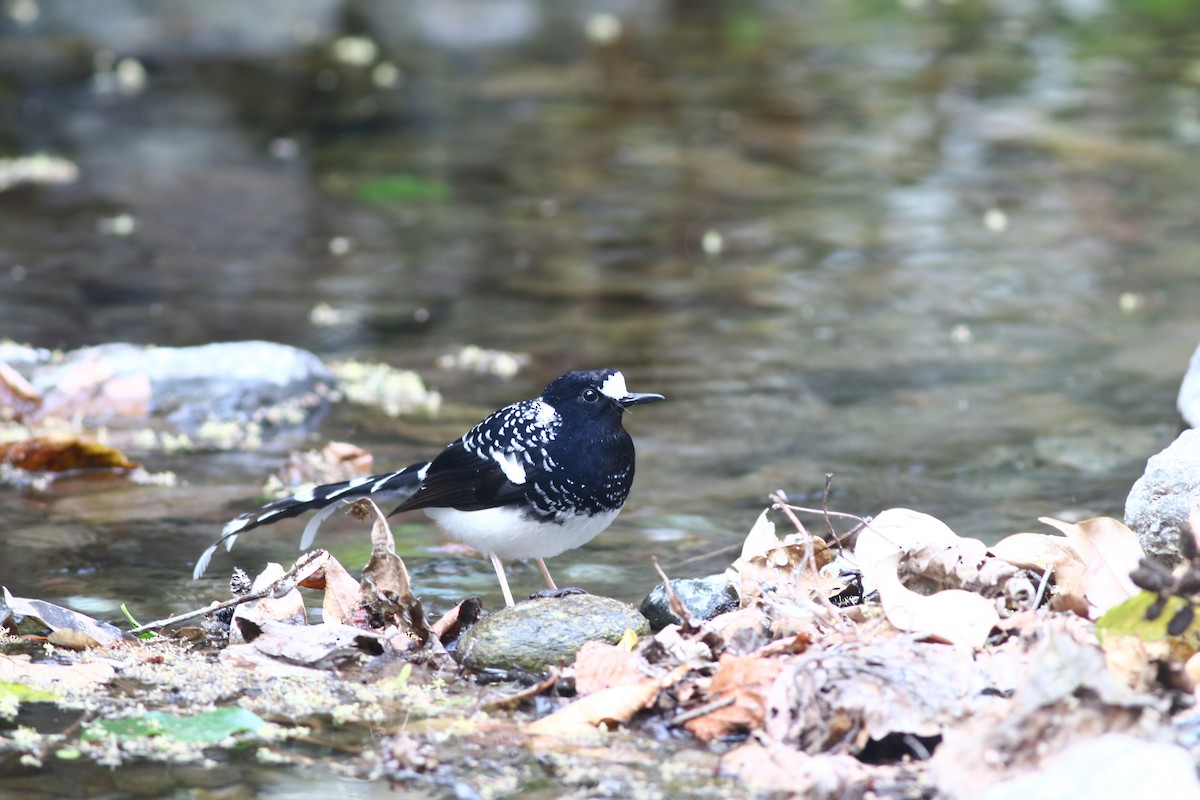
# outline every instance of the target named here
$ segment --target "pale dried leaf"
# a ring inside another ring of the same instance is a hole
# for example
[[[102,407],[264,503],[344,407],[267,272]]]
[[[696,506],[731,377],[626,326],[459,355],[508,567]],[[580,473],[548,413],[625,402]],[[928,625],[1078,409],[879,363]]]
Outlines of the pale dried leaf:
[[[645,679],[637,683],[614,686],[598,691],[572,702],[563,708],[526,726],[524,730],[530,735],[563,740],[590,740],[597,734],[599,725],[624,723],[655,701],[660,690],[660,682],[656,679]]]
[[[886,618],[892,625],[901,630],[937,638],[952,643],[977,648],[984,644],[991,630],[1000,619],[994,604],[982,596],[969,591],[951,589],[924,596],[908,589],[901,583],[897,571],[900,554],[894,552],[866,566],[860,562],[865,577],[869,569],[872,582],[877,586]]]
[[[1097,617],[1110,608],[1137,594],[1138,590],[1129,577],[1145,554],[1135,534],[1121,522],[1112,518],[1102,517],[1071,523],[1043,516],[1039,521],[1056,528],[1066,535],[1086,566],[1084,577],[1085,593],[1088,602],[1094,607],[1093,618]]]
[[[743,542],[742,555],[730,567],[726,574],[737,587],[744,607],[767,591],[783,599],[803,599],[818,595],[830,598],[845,588],[837,576],[821,573],[822,568],[834,560],[835,554],[821,538],[799,531],[790,534],[781,539],[777,537],[774,525],[767,516],[768,511],[763,511]]]
[[[575,685],[578,695],[587,695],[614,686],[641,682],[646,676],[642,669],[643,663],[641,656],[627,648],[596,641],[591,641],[584,644],[576,654],[575,663]]]
[[[119,642],[124,636],[124,632],[109,623],[99,621],[78,612],[45,601],[13,596],[5,586],[3,592],[3,606],[0,606],[0,623],[4,622],[7,612],[20,617],[31,617],[38,620],[52,631],[76,631],[85,635],[103,645]]]
[[[238,605],[233,615],[231,627],[231,638],[236,639],[240,636],[238,620],[243,619],[260,626],[267,621],[277,621],[293,623],[304,623],[306,619],[306,611],[303,598],[298,590],[294,586],[277,597],[267,596]],[[253,581],[251,592],[260,592],[280,582],[286,573],[280,564],[271,561]],[[312,559],[314,563],[320,561],[319,557]]]
[[[273,621],[267,621],[259,625],[256,634],[246,630],[255,623],[242,620],[242,632],[247,641],[258,651],[268,656],[304,666],[328,667],[340,662],[362,656],[377,656],[383,653],[382,637],[377,633],[334,622],[325,622],[315,625],[296,625]]]
[[[32,657],[26,654],[10,655],[0,654],[0,682],[13,682],[28,683],[44,687],[60,686],[65,687],[79,687],[103,683],[112,679],[116,671],[112,665],[102,662],[70,664],[63,664],[43,662],[33,663]]]
[[[1043,572],[1048,568],[1053,568],[1057,575],[1066,564],[1077,563],[1082,565],[1082,559],[1066,537],[1043,534],[1023,532],[1010,535],[988,548],[990,553],[994,556],[1021,568]]]
[[[845,797],[857,794],[857,788],[867,785],[869,768],[851,755],[811,754],[769,739],[764,741],[750,741],[725,754],[720,761],[720,774],[736,778],[753,788],[763,791],[780,792],[789,797]]]

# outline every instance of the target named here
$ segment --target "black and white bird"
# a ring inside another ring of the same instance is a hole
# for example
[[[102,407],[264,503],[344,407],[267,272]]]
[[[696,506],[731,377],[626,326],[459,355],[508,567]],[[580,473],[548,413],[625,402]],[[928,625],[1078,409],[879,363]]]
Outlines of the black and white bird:
[[[230,549],[238,536],[259,526],[319,509],[302,535],[301,549],[309,548],[323,520],[341,505],[367,496],[378,503],[400,502],[391,514],[422,508],[453,540],[469,545],[492,560],[507,606],[514,605],[501,559],[535,559],[550,590],[557,588],[543,560],[587,543],[611,524],[626,502],[636,469],[633,441],[622,425],[623,412],[630,406],[665,399],[658,393],[630,393],[620,370],[571,371],[549,384],[537,399],[516,402],[489,415],[430,461],[414,464],[396,472],[318,486],[237,517],[225,526],[221,538],[204,552],[196,564],[193,577],[200,578],[220,544]]]

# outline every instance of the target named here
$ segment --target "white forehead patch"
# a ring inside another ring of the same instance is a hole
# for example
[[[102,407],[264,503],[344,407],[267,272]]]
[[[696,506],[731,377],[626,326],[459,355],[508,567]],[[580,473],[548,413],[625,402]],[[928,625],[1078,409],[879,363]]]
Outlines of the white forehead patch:
[[[607,378],[601,386],[600,391],[605,395],[615,400],[619,400],[627,396],[628,392],[625,380],[622,373],[617,371]]]

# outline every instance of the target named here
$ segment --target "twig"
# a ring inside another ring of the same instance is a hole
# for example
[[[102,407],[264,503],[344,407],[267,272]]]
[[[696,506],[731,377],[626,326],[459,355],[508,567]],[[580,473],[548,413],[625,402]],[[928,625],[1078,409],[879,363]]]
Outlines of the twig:
[[[680,619],[681,627],[685,632],[697,630],[699,626],[690,611],[682,602],[675,593],[668,577],[659,564],[656,556],[651,556],[652,563],[656,571],[662,579],[668,600],[668,609],[672,614]]]
[[[825,482],[822,495],[822,514],[828,530],[832,538],[838,546],[839,550],[843,549],[840,535],[833,528],[828,507],[828,502],[833,475],[833,473],[827,473],[825,476]]]
[[[215,602],[206,607],[180,614],[141,625],[130,630],[129,634],[136,634],[163,627],[200,616],[206,615],[250,601],[278,595],[294,587],[290,586],[284,587],[285,582],[294,577],[298,570],[305,566],[310,559],[301,558],[296,564],[279,578],[261,590],[238,596],[219,603]]]
[[[815,556],[814,537],[804,527],[788,504],[785,493],[781,489],[768,497],[784,513],[795,526],[798,532],[804,533],[807,537],[805,542],[804,559],[804,568],[810,570],[815,579],[819,574]],[[819,588],[819,583],[816,591],[811,592],[819,599],[820,604],[836,617],[840,612]]]
[[[487,701],[482,705],[485,710],[499,710],[514,707],[524,700],[532,698],[553,687],[561,677],[561,673],[557,666],[553,666],[548,669],[547,675],[544,679],[514,694]]]
[[[1053,564],[1048,564],[1043,574],[1033,601],[1032,608],[1035,609],[1039,607],[1053,570]]]
[[[733,704],[736,700],[735,696],[731,695],[730,696],[713,701],[680,713],[676,715],[669,720],[668,725],[673,726],[681,725],[686,722]]]

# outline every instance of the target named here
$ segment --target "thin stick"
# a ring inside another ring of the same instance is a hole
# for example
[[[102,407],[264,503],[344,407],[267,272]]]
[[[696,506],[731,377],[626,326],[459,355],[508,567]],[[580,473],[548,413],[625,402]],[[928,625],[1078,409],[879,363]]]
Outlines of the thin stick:
[[[263,589],[256,592],[251,592],[219,603],[215,602],[205,607],[141,625],[130,630],[129,634],[136,634],[212,613],[250,601],[276,595],[282,591],[286,591],[283,586],[284,582],[293,577],[299,568],[307,565],[308,559],[302,559],[278,579]],[[294,588],[288,585],[287,589]]]
[[[831,537],[837,543],[839,550],[842,549],[842,543],[840,535],[833,528],[828,507],[828,501],[833,477],[833,473],[827,473],[825,476],[825,482],[822,497],[822,514]]]
[[[671,718],[668,723],[671,726],[679,725],[696,718],[726,707],[733,704],[736,700],[735,696],[731,696],[710,702],[689,710],[680,713]]]
[[[1053,564],[1047,566],[1043,574],[1031,608],[1035,609],[1039,607],[1053,570]]]
[[[806,534],[808,538],[805,544],[804,558],[805,562],[804,567],[810,570],[815,578],[818,574],[818,569],[815,560],[815,548],[813,542],[814,537],[805,529],[786,501],[786,495],[780,490],[768,497],[776,507],[780,508],[794,525],[798,531]],[[836,617],[842,612],[819,590],[812,593],[825,608]]]

